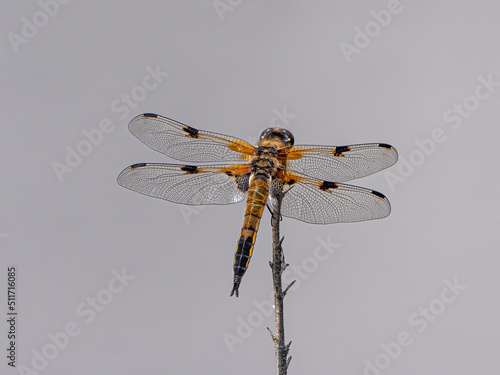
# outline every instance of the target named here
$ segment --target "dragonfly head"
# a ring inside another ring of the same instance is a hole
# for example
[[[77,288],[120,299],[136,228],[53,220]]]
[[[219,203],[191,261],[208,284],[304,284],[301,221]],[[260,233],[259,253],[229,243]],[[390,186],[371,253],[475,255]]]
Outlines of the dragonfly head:
[[[292,146],[294,143],[294,137],[292,133],[288,130],[282,128],[276,127],[272,128],[265,129],[261,134],[260,139],[261,140],[278,140],[282,142],[285,146]]]

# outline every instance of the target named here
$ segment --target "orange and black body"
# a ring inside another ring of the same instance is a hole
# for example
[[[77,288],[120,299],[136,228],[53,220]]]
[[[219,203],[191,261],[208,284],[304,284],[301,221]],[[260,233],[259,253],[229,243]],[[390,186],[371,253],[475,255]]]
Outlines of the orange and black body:
[[[271,178],[275,175],[278,168],[282,166],[283,161],[278,159],[279,150],[284,147],[293,145],[293,136],[289,131],[279,128],[269,128],[263,132],[257,145],[254,156],[250,159],[251,173],[245,214],[235,254],[233,267],[234,273],[233,288],[230,295],[236,294],[238,297],[238,289],[242,278],[248,266],[252,255],[256,237],[262,215],[268,198],[271,182]]]
[[[258,229],[266,204],[273,210],[279,210],[280,215],[314,224],[349,223],[383,218],[389,215],[391,208],[388,199],[377,191],[341,183],[363,177],[393,165],[398,159],[397,151],[390,145],[383,143],[375,143],[339,146],[294,145],[294,137],[288,130],[275,127],[262,131],[258,144],[254,146],[240,139],[222,134],[197,129],[160,115],[146,113],[136,116],[129,124],[129,129],[135,136],[151,148],[177,160],[200,163],[226,163],[214,165],[194,165],[163,163],[136,163],[123,170],[117,180],[121,186],[146,195],[176,203],[189,205],[230,204],[240,202],[247,198],[245,214],[234,258],[234,276],[231,294],[238,296],[238,289],[251,259]]]

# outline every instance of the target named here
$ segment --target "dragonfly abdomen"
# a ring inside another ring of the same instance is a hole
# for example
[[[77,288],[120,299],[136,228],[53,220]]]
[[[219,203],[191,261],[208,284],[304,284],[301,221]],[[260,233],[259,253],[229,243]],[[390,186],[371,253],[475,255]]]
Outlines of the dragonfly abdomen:
[[[234,274],[233,288],[231,292],[232,296],[235,292],[238,297],[238,289],[242,278],[247,269],[252,255],[256,237],[261,218],[265,207],[269,191],[270,183],[269,176],[262,174],[257,174],[251,180],[248,193],[246,208],[240,235],[234,257],[234,262],[233,266]]]

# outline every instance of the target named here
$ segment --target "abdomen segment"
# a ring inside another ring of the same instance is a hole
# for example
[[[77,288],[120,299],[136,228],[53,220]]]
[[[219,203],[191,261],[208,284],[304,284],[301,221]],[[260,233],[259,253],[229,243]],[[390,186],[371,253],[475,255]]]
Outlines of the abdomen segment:
[[[270,183],[268,177],[264,175],[257,175],[251,180],[248,194],[245,215],[243,221],[242,227],[235,254],[233,267],[234,275],[233,288],[231,292],[231,297],[234,293],[238,297],[238,289],[242,278],[247,268],[251,258],[259,225],[268,196]]]

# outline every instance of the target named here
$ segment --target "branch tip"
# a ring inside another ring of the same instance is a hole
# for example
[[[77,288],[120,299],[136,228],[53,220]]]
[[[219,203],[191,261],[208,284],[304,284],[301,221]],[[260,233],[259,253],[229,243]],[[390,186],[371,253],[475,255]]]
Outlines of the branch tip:
[[[297,280],[293,280],[285,289],[283,292],[283,296],[287,296],[286,295],[289,289],[293,286],[296,281]]]

